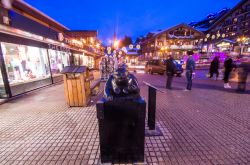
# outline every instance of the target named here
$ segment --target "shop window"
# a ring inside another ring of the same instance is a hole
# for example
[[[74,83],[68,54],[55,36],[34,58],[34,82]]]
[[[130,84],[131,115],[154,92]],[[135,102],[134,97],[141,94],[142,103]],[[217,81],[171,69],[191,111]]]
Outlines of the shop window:
[[[80,65],[80,54],[75,54],[73,55],[74,59],[74,65]]]
[[[89,56],[88,59],[88,67],[91,69],[95,68],[94,67],[94,58]]]
[[[10,84],[14,84],[23,83],[36,80],[47,78],[50,76],[49,66],[48,62],[47,53],[46,49],[39,48],[35,47],[20,45],[13,44],[7,43],[1,43],[4,58],[7,72],[8,78]]]
[[[55,50],[51,50],[50,48],[49,53],[50,63],[51,67],[51,71],[53,76],[60,74],[60,73],[65,66],[69,66],[70,64],[70,54],[65,52]]]
[[[3,80],[1,70],[0,71],[0,99],[2,97],[6,97],[6,93]]]

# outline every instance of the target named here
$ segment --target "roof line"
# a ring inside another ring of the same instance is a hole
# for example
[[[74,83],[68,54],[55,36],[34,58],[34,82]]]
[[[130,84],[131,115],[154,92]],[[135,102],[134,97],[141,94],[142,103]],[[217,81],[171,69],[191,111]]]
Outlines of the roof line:
[[[67,30],[69,30],[69,28],[68,28],[52,18],[44,13],[40,11],[26,2],[21,0],[17,0],[17,2],[22,4],[22,5],[26,6],[32,10],[38,13],[44,17],[50,20],[60,26],[66,29]]]
[[[185,23],[180,23],[180,24],[173,26],[162,31],[155,35],[151,38],[145,40],[143,43],[147,42],[151,40],[152,40],[157,37],[161,34],[171,30],[178,27],[183,26],[184,26],[190,29],[199,33],[199,34],[204,35],[204,33],[192,27]]]
[[[192,27],[185,23],[181,23],[177,25],[176,25],[162,31],[154,36],[155,37],[156,37],[161,34],[165,32],[169,31],[180,26],[184,26],[193,30],[196,31],[202,35],[203,35],[205,34],[196,29]]]

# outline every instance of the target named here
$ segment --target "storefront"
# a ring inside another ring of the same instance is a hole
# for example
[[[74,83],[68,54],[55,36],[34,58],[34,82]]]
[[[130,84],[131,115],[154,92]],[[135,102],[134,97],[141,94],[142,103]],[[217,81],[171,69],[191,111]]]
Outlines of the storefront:
[[[42,86],[48,85],[52,83],[50,78],[51,76],[48,59],[47,49],[30,46],[16,44],[1,42],[1,48],[4,62],[6,69],[8,80],[12,95],[13,96],[32,90]]]
[[[84,65],[90,68],[94,68],[94,58],[90,56],[85,56],[82,50],[77,50],[65,44],[58,43],[57,41],[49,40],[39,36],[29,33],[25,33],[19,30],[19,34],[16,36],[15,29],[9,28],[4,29],[0,30],[0,70],[1,68],[0,77],[0,98],[12,97],[29,91],[59,82],[63,82],[63,77],[60,73],[65,66],[69,66],[73,64],[78,65]],[[8,30],[7,32],[4,30]]]
[[[80,54],[74,53],[73,55],[74,61],[74,65],[81,65],[81,62],[83,61],[80,60],[82,55]]]
[[[70,64],[70,58],[71,54],[68,52],[61,51],[49,49],[49,51],[48,49],[50,63],[51,71],[53,79],[53,83],[59,82],[62,81],[62,75],[60,73],[65,66],[69,66]]]
[[[84,53],[93,53],[88,50],[84,50],[89,46],[84,46],[82,41],[78,38],[74,38],[79,32],[71,32],[73,35],[69,36],[65,33],[66,31],[70,32],[70,29],[52,19],[23,1],[16,1],[11,10],[0,7],[1,12],[0,13],[0,98],[8,98],[14,96],[39,88],[55,83],[63,81],[63,75],[60,74],[63,68],[74,64],[77,65],[86,65],[93,69],[94,65],[94,58],[85,56]]]
[[[88,56],[87,57],[88,61],[87,59],[87,65],[85,66],[87,66],[91,69],[93,69],[95,64],[94,59],[94,57]]]
[[[79,54],[75,53],[73,55],[74,61],[74,65],[78,65],[90,67],[88,68],[93,69],[94,67],[94,57],[90,56],[86,56],[83,52],[83,54]]]

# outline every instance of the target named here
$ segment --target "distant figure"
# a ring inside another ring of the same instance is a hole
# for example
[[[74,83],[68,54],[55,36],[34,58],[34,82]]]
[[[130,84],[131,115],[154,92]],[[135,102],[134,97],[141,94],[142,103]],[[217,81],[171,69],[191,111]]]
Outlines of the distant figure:
[[[171,55],[170,55],[167,60],[166,63],[166,71],[167,77],[166,88],[168,89],[172,89],[172,83],[174,75],[176,68],[176,67],[173,60],[174,60]]]
[[[194,54],[193,51],[188,51],[187,53],[189,57],[188,58],[186,64],[186,73],[187,83],[187,87],[185,91],[190,91],[192,87],[192,78],[195,68],[195,62],[192,56]]]
[[[216,80],[217,80],[219,76],[219,72],[218,69],[219,71],[219,66],[220,62],[219,61],[219,57],[217,56],[216,55],[211,63],[209,73],[210,71],[210,77],[208,78],[212,78],[214,73],[215,75],[216,73]]]
[[[244,57],[242,60],[241,64],[237,67],[239,68],[238,71],[239,69],[238,76],[238,87],[237,91],[240,92],[245,92],[246,88],[246,85],[248,74],[250,71],[250,58]]]
[[[225,68],[224,75],[224,80],[223,78],[224,82],[224,88],[231,88],[230,84],[229,83],[229,78],[230,74],[235,66],[233,63],[233,62],[232,58],[228,56],[224,63],[224,70]]]

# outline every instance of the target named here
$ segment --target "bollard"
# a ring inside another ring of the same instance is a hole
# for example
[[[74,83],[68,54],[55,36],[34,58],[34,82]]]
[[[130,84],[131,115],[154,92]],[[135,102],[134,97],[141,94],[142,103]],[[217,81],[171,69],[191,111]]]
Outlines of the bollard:
[[[165,93],[167,92],[163,91],[156,87],[148,83],[143,81],[144,84],[148,86],[148,124],[149,130],[145,132],[146,136],[161,136],[163,135],[161,131],[156,125],[156,91],[160,91],[161,93]]]
[[[147,86],[149,87],[148,90],[148,124],[149,130],[155,130],[155,121],[156,105],[156,89],[151,86]]]

